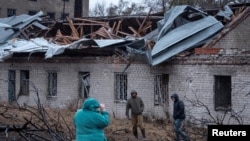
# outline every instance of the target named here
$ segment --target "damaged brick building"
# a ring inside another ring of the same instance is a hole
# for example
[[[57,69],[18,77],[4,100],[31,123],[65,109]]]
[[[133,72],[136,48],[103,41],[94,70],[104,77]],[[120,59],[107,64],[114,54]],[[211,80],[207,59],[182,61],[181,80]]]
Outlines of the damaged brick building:
[[[125,104],[131,90],[135,88],[146,104],[144,115],[151,118],[164,118],[172,113],[172,106],[169,96],[173,93],[178,93],[186,103],[188,119],[207,123],[242,123],[246,124],[250,122],[250,116],[249,86],[249,58],[248,41],[250,12],[248,7],[242,7],[229,11],[221,11],[215,16],[189,6],[177,6],[162,15],[131,16],[93,19],[89,18],[74,18],[62,23],[57,22],[50,25],[40,22],[41,25],[33,24],[38,21],[40,14],[28,18],[27,24],[22,26],[21,30],[14,30],[14,25],[6,23],[0,21],[4,30],[9,28],[8,37],[1,38],[0,88],[0,97],[1,101],[15,102],[32,105],[36,105],[36,94],[32,90],[37,87],[42,103],[47,107],[60,108],[66,108],[73,105],[77,107],[86,98],[90,96],[96,98],[107,106],[107,110],[111,112],[114,117],[125,118]],[[27,29],[28,25],[32,25],[41,30]]]

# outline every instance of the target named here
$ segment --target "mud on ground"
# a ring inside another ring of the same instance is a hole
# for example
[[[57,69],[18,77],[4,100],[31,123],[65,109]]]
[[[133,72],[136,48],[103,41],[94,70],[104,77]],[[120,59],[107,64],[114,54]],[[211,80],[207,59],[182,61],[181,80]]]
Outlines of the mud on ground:
[[[33,115],[35,114],[30,112],[31,108],[22,108],[14,106],[15,107],[8,105],[4,104],[0,104],[0,128],[4,130],[0,130],[0,140],[7,141],[22,141],[19,132],[15,132],[11,131],[6,132],[6,128],[5,130],[4,127],[22,127],[29,119],[33,123],[42,125],[42,120]],[[46,121],[54,128],[58,128],[55,130],[61,132],[64,134],[69,134],[69,137],[67,141],[73,141],[75,137],[75,129],[73,125],[73,116],[75,112],[71,110],[62,110],[45,108],[46,114],[48,115]],[[171,121],[167,119],[153,120],[149,120],[144,119],[147,141],[173,141],[175,136],[173,131],[173,127]],[[125,119],[116,119],[111,117],[111,122],[109,126],[105,129],[105,133],[109,141],[133,141],[132,131],[131,120]],[[193,127],[186,125],[185,128],[192,141],[206,141],[205,129],[201,129]],[[138,127],[138,133],[141,137],[141,133]],[[32,111],[35,112],[36,108],[35,107]],[[36,132],[33,133],[36,134]]]

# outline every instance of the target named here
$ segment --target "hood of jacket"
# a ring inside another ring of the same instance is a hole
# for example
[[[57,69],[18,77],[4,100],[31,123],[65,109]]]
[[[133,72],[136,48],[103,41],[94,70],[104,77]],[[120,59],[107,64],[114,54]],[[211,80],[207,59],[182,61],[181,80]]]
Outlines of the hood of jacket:
[[[83,103],[82,109],[94,111],[96,111],[96,109],[100,107],[100,105],[98,101],[94,98],[87,98]]]
[[[171,95],[171,99],[172,97],[175,98],[176,102],[177,100],[178,102],[179,98],[178,94],[175,93]]]

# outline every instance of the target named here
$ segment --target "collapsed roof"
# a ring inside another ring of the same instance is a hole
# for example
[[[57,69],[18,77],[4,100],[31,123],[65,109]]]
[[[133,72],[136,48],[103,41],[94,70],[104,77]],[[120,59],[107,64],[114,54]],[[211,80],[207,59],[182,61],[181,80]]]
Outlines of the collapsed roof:
[[[187,5],[183,5],[181,6],[175,6],[164,14],[164,16],[153,16],[149,14],[146,16],[133,16],[106,18],[93,19],[89,18],[82,18],[68,19],[68,22],[62,23],[56,21],[49,25],[48,23],[40,22],[41,20],[42,13],[40,12],[33,16],[25,15],[16,16],[0,19],[0,31],[2,35],[0,38],[0,61],[4,61],[16,53],[30,53],[30,55],[35,52],[45,52],[45,59],[54,57],[53,56],[65,53],[65,50],[82,50],[81,53],[85,55],[84,52],[88,52],[92,55],[106,55],[120,54],[125,55],[127,59],[132,55],[143,56],[150,65],[154,66],[162,63],[181,52],[203,45],[224,27],[223,23],[213,16],[210,15],[205,12]],[[223,16],[230,22],[230,17],[233,13],[229,7],[225,6],[225,11],[219,11],[217,16]],[[93,48],[97,48],[95,51],[99,50],[97,54],[91,53],[87,51]],[[27,28],[35,25],[36,29],[32,28]],[[41,29],[39,33],[37,29]]]

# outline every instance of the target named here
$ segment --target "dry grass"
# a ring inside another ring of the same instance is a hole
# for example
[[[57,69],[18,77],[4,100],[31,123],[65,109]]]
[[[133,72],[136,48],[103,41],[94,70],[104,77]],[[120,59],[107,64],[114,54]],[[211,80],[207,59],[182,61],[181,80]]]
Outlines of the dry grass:
[[[15,125],[17,126],[21,126],[25,123],[27,119],[32,120],[32,122],[38,124],[42,125],[44,123],[34,115],[36,108],[23,108],[17,107],[12,105],[0,104],[0,125],[7,125],[11,126]],[[71,137],[68,138],[74,141],[75,133],[75,129],[73,125],[73,117],[75,112],[71,110],[47,109],[45,109],[47,115],[48,123],[59,132],[65,133],[66,134],[70,134],[71,131]],[[174,135],[172,123],[165,119],[164,120],[150,121],[145,121],[146,136],[148,141],[170,141],[174,140]],[[131,129],[132,131],[131,121],[127,119],[115,119],[111,118],[111,124],[105,129],[105,133],[109,141],[132,141],[132,134]],[[202,138],[199,132],[201,131],[191,127],[186,129],[191,131],[190,137],[194,141],[204,141],[207,139]],[[12,136],[17,134],[9,134],[8,138],[14,141]],[[4,136],[4,132],[1,132],[0,141]],[[140,137],[141,133],[142,132],[138,132]],[[29,112],[33,111],[34,113]],[[4,109],[8,109],[7,111]]]

